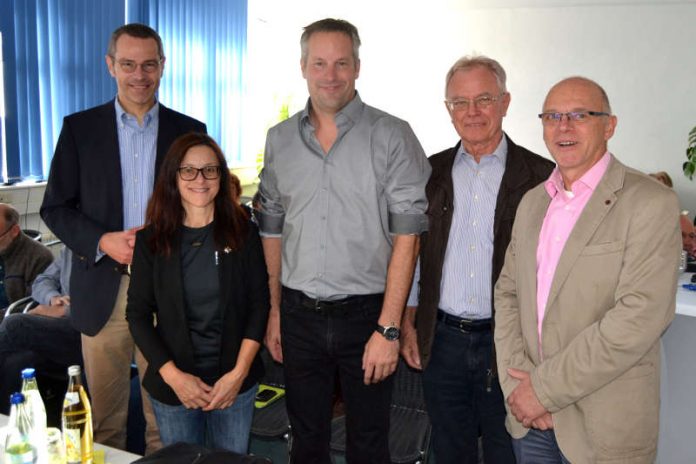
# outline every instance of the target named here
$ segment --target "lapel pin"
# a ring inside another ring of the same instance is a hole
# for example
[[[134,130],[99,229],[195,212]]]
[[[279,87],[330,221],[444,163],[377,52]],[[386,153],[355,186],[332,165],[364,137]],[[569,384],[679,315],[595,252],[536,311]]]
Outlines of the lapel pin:
[[[231,252],[232,251],[230,247],[225,247],[223,250],[224,253],[227,254]]]
[[[612,200],[607,199],[606,201],[605,199],[605,205],[610,205],[611,201]]]

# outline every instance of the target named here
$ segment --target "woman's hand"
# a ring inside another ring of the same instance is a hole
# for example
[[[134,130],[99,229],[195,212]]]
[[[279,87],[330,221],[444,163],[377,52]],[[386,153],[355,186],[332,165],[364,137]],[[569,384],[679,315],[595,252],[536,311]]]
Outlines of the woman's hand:
[[[193,409],[204,408],[204,410],[208,410],[207,408],[211,403],[213,397],[212,392],[213,388],[208,385],[196,376],[184,372],[180,370],[174,365],[173,361],[169,361],[162,366],[159,371],[163,379],[174,391],[181,403],[188,409]]]
[[[232,405],[236,399],[246,375],[243,375],[235,368],[224,375],[216,382],[212,389],[211,395],[212,399],[208,405],[202,409],[205,411],[210,411],[216,409],[224,409]]]

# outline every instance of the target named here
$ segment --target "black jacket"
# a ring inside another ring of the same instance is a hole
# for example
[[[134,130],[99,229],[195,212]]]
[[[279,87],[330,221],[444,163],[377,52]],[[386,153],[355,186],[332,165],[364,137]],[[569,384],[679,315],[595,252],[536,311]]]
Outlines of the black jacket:
[[[153,254],[148,245],[152,230],[148,228],[138,231],[134,253],[126,316],[134,341],[148,362],[148,367],[142,384],[157,401],[172,405],[181,404],[177,396],[159,375],[159,369],[170,360],[182,371],[191,373],[195,367],[194,352],[186,316],[181,263],[180,244],[175,242],[171,255],[167,256]],[[262,343],[265,333],[268,313],[270,305],[267,274],[261,242],[255,225],[250,222],[248,237],[239,251],[220,252],[218,269],[220,294],[220,305],[223,321],[220,355],[220,376],[234,368],[242,341],[245,337]],[[240,390],[244,391],[256,383],[263,374],[263,366],[257,355]],[[156,316],[157,325],[153,324]]]
[[[54,155],[40,215],[51,231],[73,251],[72,272],[70,283],[71,295],[71,320],[76,329],[89,336],[95,336],[107,322],[112,313],[121,278],[116,262],[107,256],[95,262],[99,239],[104,233],[123,230],[123,205],[122,176],[114,99],[108,103],[65,117]],[[191,131],[205,132],[206,128],[203,123],[160,105],[155,168],[156,175],[169,147],[176,137]]]
[[[429,363],[435,328],[436,317],[440,296],[440,289],[442,270],[453,214],[454,191],[451,171],[460,143],[429,158],[432,168],[432,173],[426,188],[428,203],[429,230],[421,236],[420,261],[419,303],[416,315],[419,351],[423,368]],[[492,257],[492,289],[497,280],[503,265],[505,253],[510,240],[512,228],[518,204],[526,192],[548,178],[555,163],[516,145],[506,134],[508,147],[506,164],[496,203],[493,232],[494,236],[494,249]],[[495,367],[495,359],[491,363]]]

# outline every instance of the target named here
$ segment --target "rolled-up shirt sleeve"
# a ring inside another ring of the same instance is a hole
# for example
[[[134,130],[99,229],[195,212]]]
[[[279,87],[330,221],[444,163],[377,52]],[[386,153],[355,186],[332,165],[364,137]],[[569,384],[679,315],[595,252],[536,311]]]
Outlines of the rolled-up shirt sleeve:
[[[389,230],[391,234],[402,234],[406,235],[419,234],[428,230],[428,220],[426,215],[427,203],[425,188],[431,172],[430,164],[419,142],[411,128],[405,121],[399,121],[391,126],[391,132],[388,137],[389,149],[388,163],[386,171],[385,189],[388,205]]]
[[[282,233],[285,214],[285,210],[280,200],[280,196],[277,186],[277,173],[275,172],[273,160],[275,152],[273,146],[273,128],[268,132],[264,156],[264,167],[259,175],[260,181],[259,187],[253,201],[254,209],[254,215],[259,228],[259,235],[263,237],[280,237]]]

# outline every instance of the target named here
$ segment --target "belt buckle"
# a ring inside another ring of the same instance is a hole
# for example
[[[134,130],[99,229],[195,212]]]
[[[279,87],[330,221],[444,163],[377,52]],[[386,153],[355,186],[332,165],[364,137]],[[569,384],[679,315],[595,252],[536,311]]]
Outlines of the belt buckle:
[[[459,330],[467,333],[471,332],[469,331],[471,330],[467,330],[467,328],[465,324],[471,324],[473,321],[474,320],[466,319],[463,318],[459,320]]]

